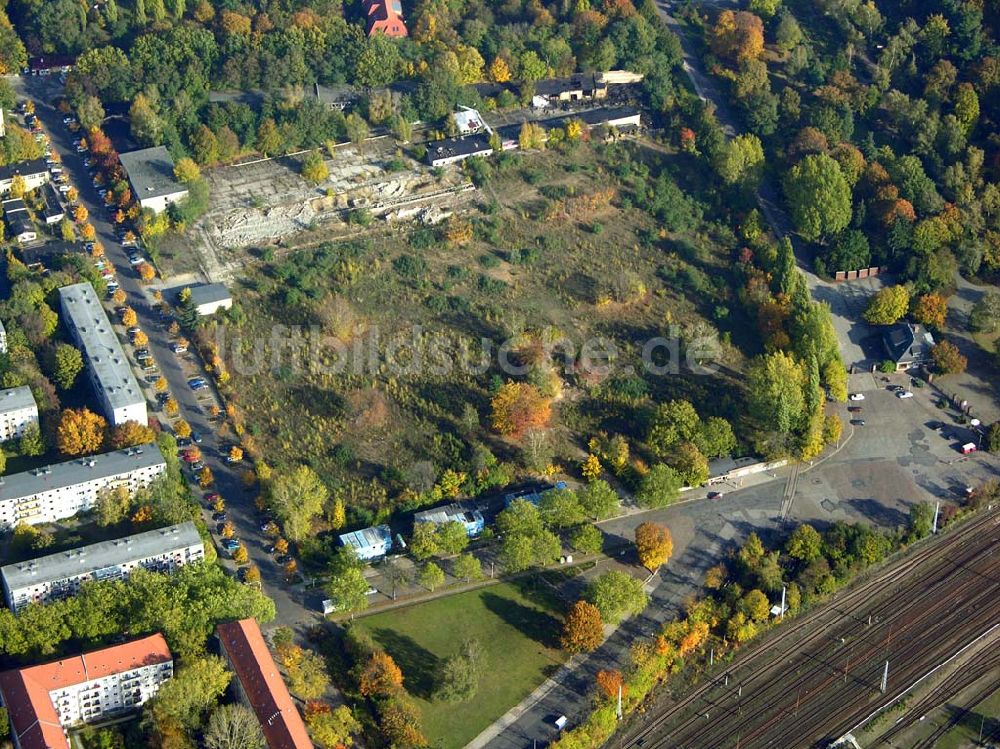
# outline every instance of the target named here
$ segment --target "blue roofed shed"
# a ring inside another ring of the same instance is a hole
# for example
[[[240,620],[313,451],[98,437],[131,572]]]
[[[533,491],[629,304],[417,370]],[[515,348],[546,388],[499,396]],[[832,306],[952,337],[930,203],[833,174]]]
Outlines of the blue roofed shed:
[[[536,506],[537,506],[544,495],[552,491],[566,489],[567,486],[565,482],[559,481],[552,487],[545,489],[528,489],[517,492],[507,494],[505,497],[505,506],[508,507],[516,500],[525,500]]]
[[[379,525],[340,535],[339,540],[341,545],[354,550],[360,560],[372,560],[386,555],[392,548],[391,528],[387,525]]]
[[[481,512],[463,503],[459,502],[415,513],[414,518],[415,523],[429,522],[436,524],[444,524],[450,522],[457,522],[462,524],[468,536],[473,537],[478,536],[485,529],[485,522]]]

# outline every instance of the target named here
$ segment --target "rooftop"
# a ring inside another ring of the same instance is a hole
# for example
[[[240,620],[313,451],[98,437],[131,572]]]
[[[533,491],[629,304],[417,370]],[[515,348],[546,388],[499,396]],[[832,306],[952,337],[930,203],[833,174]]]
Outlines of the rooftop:
[[[0,674],[0,696],[9,713],[12,734],[17,737],[20,749],[70,749],[50,696],[51,691],[129,671],[148,665],[171,662],[172,656],[162,634],[155,634],[142,639],[69,658]]]
[[[145,399],[134,376],[133,372],[94,289],[88,281],[59,288],[66,326],[74,328],[81,343],[88,366],[92,369],[112,408],[116,409],[139,403],[145,403]]]
[[[53,582],[89,573],[98,573],[102,570],[129,561],[150,557],[202,543],[201,538],[192,522],[187,522],[118,539],[104,541],[5,566],[0,569],[0,573],[9,591],[32,585]]]
[[[922,325],[913,325],[906,323],[897,323],[887,328],[883,334],[883,340],[887,352],[895,362],[928,358],[931,349],[934,345],[934,338]]]
[[[0,390],[0,414],[2,414],[29,408],[37,408],[32,392],[29,386],[22,386],[3,390]]]
[[[7,199],[9,200],[4,200],[0,203],[6,216],[10,216],[15,213],[22,212],[27,212],[27,207],[22,199]]]
[[[57,240],[31,247],[23,247],[19,249],[22,260],[25,264],[30,266],[36,264],[48,265],[52,261],[66,255],[83,253],[83,245]]]
[[[47,173],[48,168],[44,160],[37,159],[8,165],[0,166],[0,181],[9,180],[15,175],[19,174],[23,176],[34,175],[42,173]]]
[[[379,525],[340,535],[339,539],[342,545],[353,549],[370,548],[375,547],[387,542],[391,542],[391,532],[388,525]]]
[[[590,91],[603,86],[594,73],[579,73],[569,77],[545,79],[535,82],[535,94],[546,96],[557,96],[562,93],[576,91]]]
[[[47,491],[71,486],[95,479],[117,476],[136,470],[166,464],[161,451],[154,442],[146,445],[73,460],[2,477],[0,481],[0,502],[29,497]]]
[[[217,625],[217,633],[222,647],[229,659],[246,696],[260,723],[269,749],[312,749],[313,745],[285,684],[268,649],[255,619],[250,618]]]
[[[165,147],[159,146],[120,154],[120,160],[132,185],[136,199],[140,201],[151,198],[177,194],[186,191],[185,187],[174,178],[174,164],[171,156]]]
[[[209,284],[203,284],[189,287],[190,291],[190,302],[193,306],[197,307],[203,304],[208,304],[227,300],[231,300],[231,294],[225,285],[220,283],[213,283]]]
[[[414,513],[414,522],[429,522],[440,524],[455,521],[463,523],[469,523],[477,521],[473,513],[480,514],[475,509],[461,502],[451,504]]]
[[[43,191],[42,195],[45,202],[45,207],[44,214],[46,218],[62,215],[64,214],[64,210],[60,202],[55,186],[50,182],[49,188]]]
[[[484,134],[450,138],[426,143],[429,159],[440,159],[458,156],[468,156],[493,151],[489,143],[489,136]]]

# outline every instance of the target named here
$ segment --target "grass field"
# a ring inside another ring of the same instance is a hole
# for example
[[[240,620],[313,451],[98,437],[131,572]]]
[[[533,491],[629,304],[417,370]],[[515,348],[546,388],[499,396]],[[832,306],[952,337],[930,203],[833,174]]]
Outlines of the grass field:
[[[395,660],[404,673],[404,685],[419,705],[423,718],[423,728],[430,745],[447,749],[462,747],[544,681],[566,658],[558,648],[557,639],[560,627],[556,603],[533,582],[519,584],[503,584],[365,618],[358,621]],[[477,694],[469,701],[457,704],[430,700],[436,672],[445,659],[455,653],[465,639],[478,639],[484,654],[483,674]]]

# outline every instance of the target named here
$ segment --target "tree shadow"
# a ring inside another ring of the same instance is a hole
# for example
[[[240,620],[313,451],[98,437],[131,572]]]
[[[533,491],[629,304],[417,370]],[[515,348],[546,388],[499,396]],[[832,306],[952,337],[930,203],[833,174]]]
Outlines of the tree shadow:
[[[439,670],[441,659],[408,636],[388,628],[379,628],[373,632],[374,638],[392,657],[403,673],[405,686],[408,692],[417,697],[429,699],[435,686],[434,676]]]
[[[519,631],[527,637],[541,644],[547,648],[558,648],[558,635],[561,629],[561,624],[556,617],[548,613],[516,602],[489,592],[483,592],[482,599],[485,606],[505,622]]]

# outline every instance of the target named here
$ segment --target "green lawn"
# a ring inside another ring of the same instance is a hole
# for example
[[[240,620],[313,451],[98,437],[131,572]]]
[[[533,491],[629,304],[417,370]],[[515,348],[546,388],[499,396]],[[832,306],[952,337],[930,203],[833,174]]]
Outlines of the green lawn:
[[[565,659],[565,654],[557,648],[560,625],[557,603],[538,587],[542,583],[526,581],[518,584],[502,584],[364,618],[359,621],[397,662],[404,674],[404,684],[422,711],[424,733],[432,746],[448,749],[462,747],[542,683]],[[459,704],[431,701],[435,673],[446,658],[458,651],[463,640],[473,638],[479,641],[485,654],[483,672],[478,692],[471,700]]]

